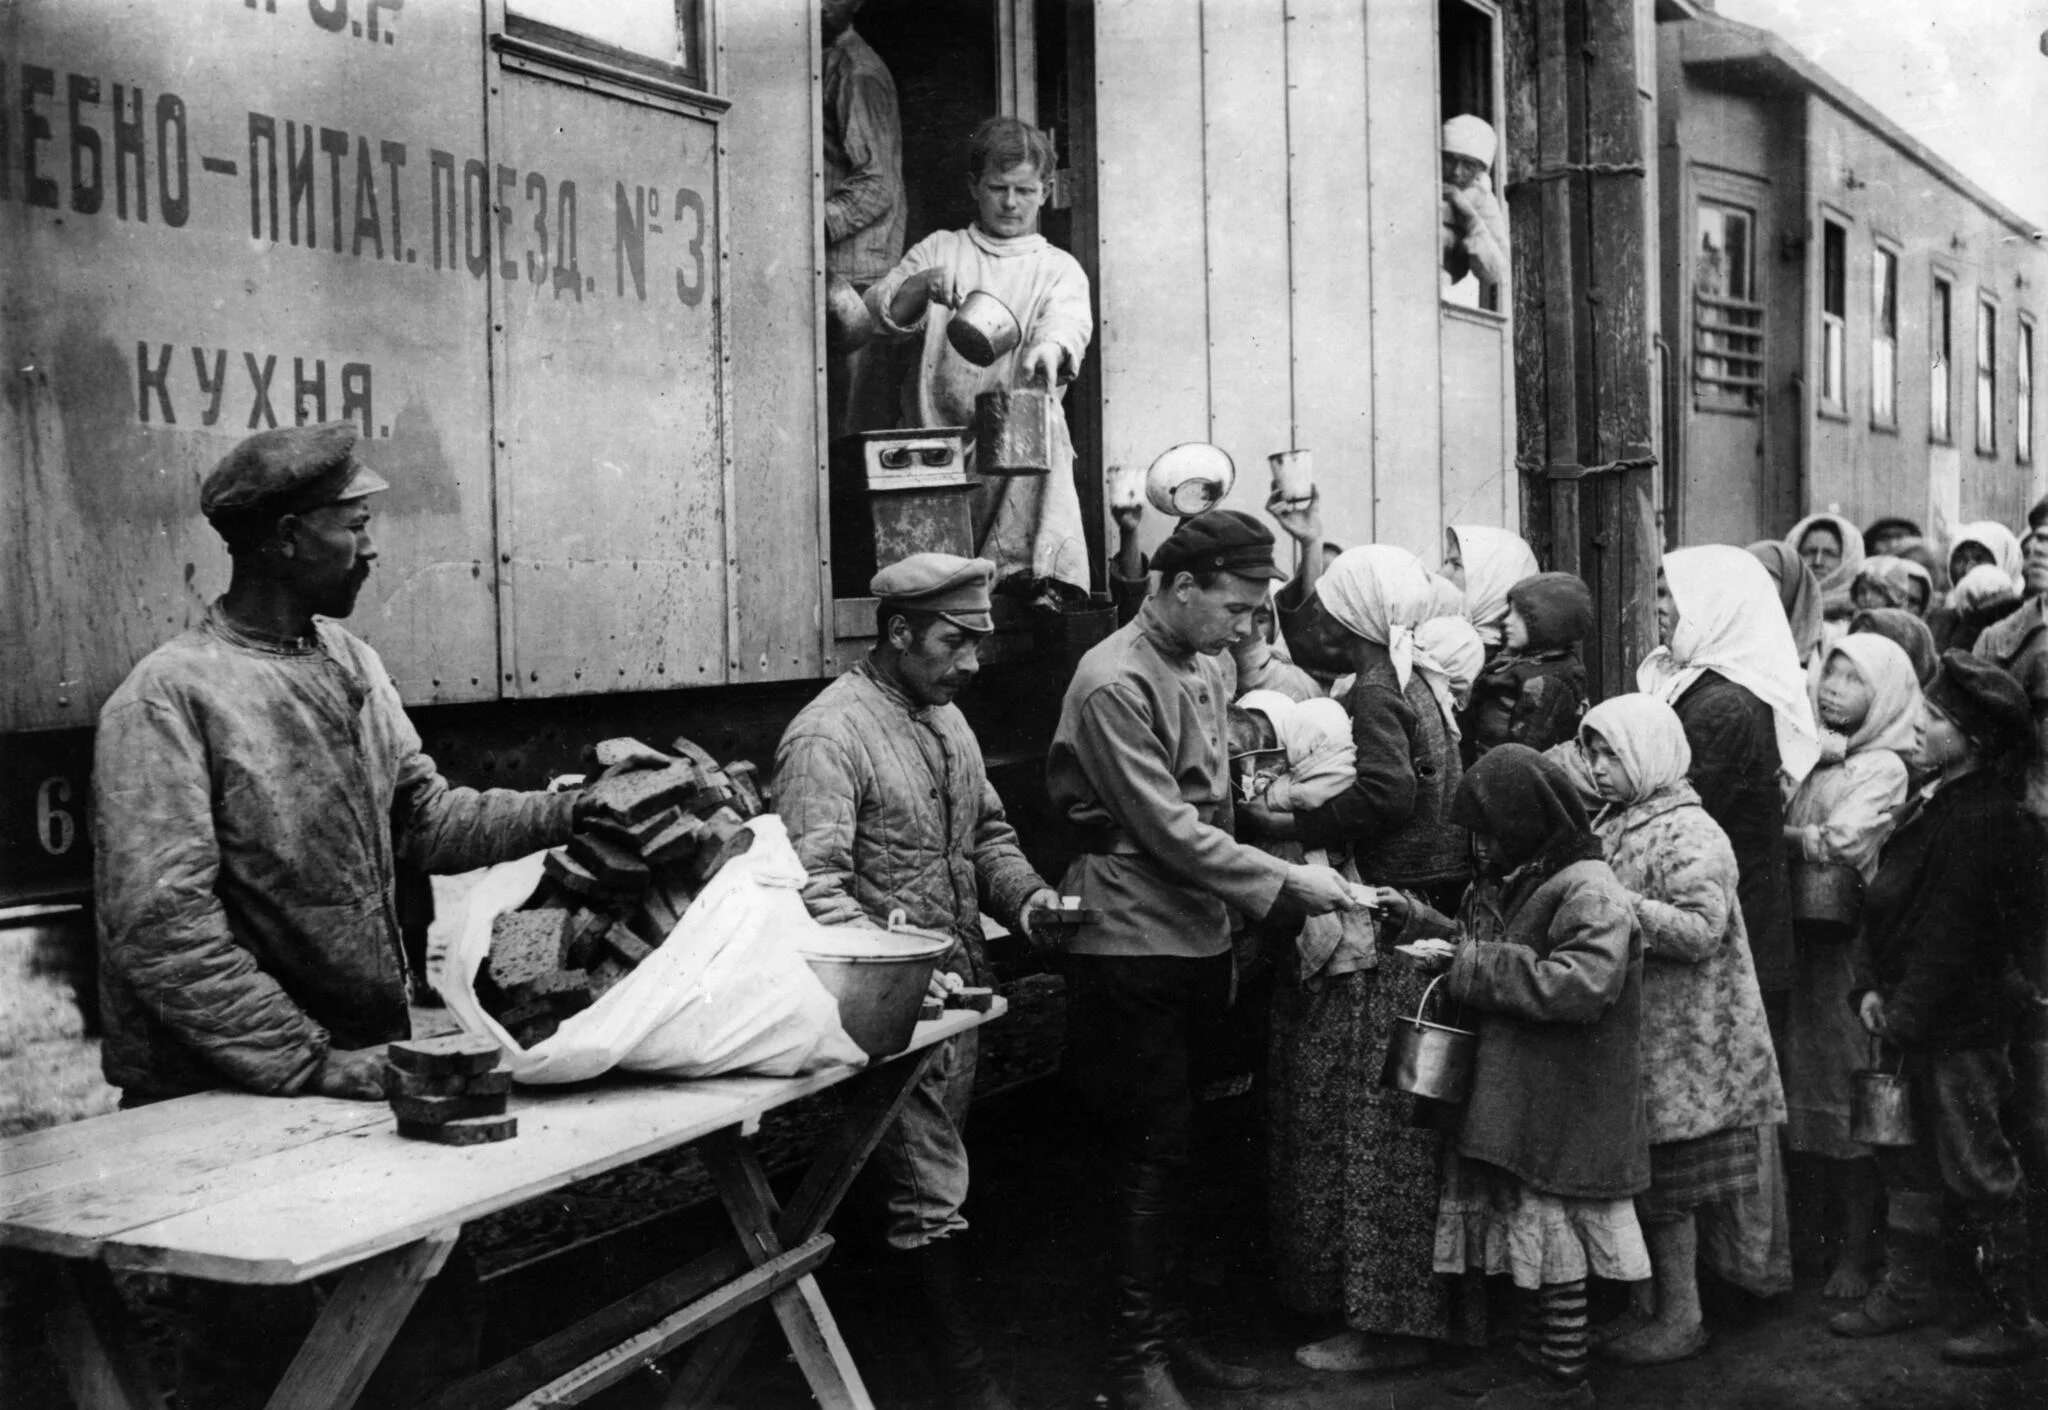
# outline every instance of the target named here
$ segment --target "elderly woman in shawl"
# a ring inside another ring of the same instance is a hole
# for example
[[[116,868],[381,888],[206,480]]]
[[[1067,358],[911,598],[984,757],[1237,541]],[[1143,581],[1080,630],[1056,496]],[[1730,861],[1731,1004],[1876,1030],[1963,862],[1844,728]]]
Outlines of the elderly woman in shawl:
[[[1866,555],[1862,535],[1851,521],[1837,514],[1819,513],[1800,520],[1782,542],[1810,568],[1821,590],[1824,616],[1831,618],[1846,617],[1850,611],[1849,590]]]
[[[1779,1190],[1777,1125],[1785,1120],[1784,1099],[1740,906],[1736,858],[1725,833],[1706,813],[1687,777],[1693,761],[1682,723],[1668,704],[1649,695],[1616,696],[1587,713],[1579,739],[1603,807],[1593,823],[1609,864],[1630,896],[1644,951],[1643,1083],[1650,1147],[1650,1188],[1639,1200],[1656,1281],[1656,1318],[1628,1315],[1596,1335],[1605,1356],[1630,1364],[1654,1364],[1688,1357],[1706,1346],[1695,1273],[1704,1231],[1709,1266],[1754,1293],[1770,1296],[1790,1288],[1789,1241],[1783,1234],[1782,1204],[1760,1196]]]
[[[1740,901],[1768,1010],[1781,1006],[1792,981],[1789,883],[1782,788],[1803,781],[1820,752],[1807,685],[1776,587],[1760,562],[1744,549],[1710,544],[1666,553],[1658,574],[1656,611],[1661,645],[1638,668],[1638,688],[1674,706],[1694,756],[1689,776],[1708,814],[1729,836],[1740,870]]]
[[[1408,959],[1373,949],[1352,972],[1308,977],[1282,971],[1274,996],[1269,1145],[1276,1280],[1279,1296],[1292,1309],[1341,1316],[1343,1330],[1296,1353],[1303,1365],[1330,1370],[1383,1370],[1419,1364],[1435,1342],[1479,1340],[1483,1299],[1459,1300],[1431,1270],[1440,1137],[1411,1123],[1414,1099],[1377,1085],[1396,1016],[1413,1010],[1424,984]],[[1461,773],[1448,685],[1413,637],[1432,609],[1430,577],[1413,554],[1392,546],[1364,546],[1342,552],[1317,579],[1313,616],[1295,656],[1311,668],[1356,675],[1344,697],[1357,763],[1349,787],[1321,806],[1292,812],[1284,830],[1306,845],[1348,850],[1358,875],[1370,884],[1408,887],[1452,907],[1470,874],[1468,839],[1447,815]],[[1261,831],[1274,832],[1273,815],[1255,803],[1239,811]]]
[[[1762,563],[1775,586],[1792,635],[1800,664],[1805,665],[1812,661],[1822,646],[1824,626],[1820,587],[1817,580],[1797,553],[1780,541],[1766,540],[1749,545],[1748,551]]]
[[[1794,793],[1787,807],[1786,834],[1796,869],[1833,868],[1852,870],[1864,886],[1875,876],[1880,852],[1909,793],[1909,764],[1917,753],[1923,717],[1920,685],[1907,652],[1882,635],[1853,632],[1830,649],[1814,697],[1822,744],[1822,759]],[[1795,920],[1796,971],[1787,1017],[1785,1069],[1790,1107],[1788,1138],[1792,1149],[1825,1171],[1824,1182],[1834,1204],[1835,1261],[1824,1295],[1858,1300],[1868,1292],[1869,1232],[1877,1213],[1878,1183],[1870,1149],[1850,1138],[1850,1073],[1866,1064],[1866,1036],[1842,998],[1855,984],[1851,954],[1858,918],[1845,921]]]
[[[1519,582],[1542,571],[1528,543],[1507,530],[1483,525],[1455,525],[1445,528],[1441,575],[1463,590],[1465,614],[1483,638],[1489,662],[1502,647],[1509,608],[1508,591]]]

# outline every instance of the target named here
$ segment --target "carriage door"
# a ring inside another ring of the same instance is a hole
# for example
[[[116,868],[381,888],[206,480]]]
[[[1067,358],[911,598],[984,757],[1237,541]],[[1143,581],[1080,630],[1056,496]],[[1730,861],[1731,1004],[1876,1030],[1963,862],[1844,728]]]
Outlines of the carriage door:
[[[1687,299],[1689,333],[1681,376],[1686,422],[1677,492],[1676,542],[1751,542],[1776,525],[1776,486],[1772,483],[1767,454],[1769,398],[1766,377],[1766,276],[1765,186],[1760,180],[1693,168],[1681,276]]]
[[[598,7],[553,0],[513,0],[488,62],[490,160],[463,173],[463,181],[489,183],[491,228],[466,234],[490,271],[503,689],[507,696],[550,696],[718,684],[728,679],[732,600],[731,446],[723,379],[722,223],[719,144],[723,104],[709,96],[703,28],[697,4],[638,0]]]

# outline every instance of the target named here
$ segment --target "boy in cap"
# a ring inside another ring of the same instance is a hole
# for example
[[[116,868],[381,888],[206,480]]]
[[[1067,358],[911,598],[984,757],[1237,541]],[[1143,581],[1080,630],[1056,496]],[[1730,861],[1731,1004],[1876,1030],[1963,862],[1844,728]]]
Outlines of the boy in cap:
[[[369,498],[388,484],[358,458],[353,424],[338,422],[265,431],[244,440],[204,478],[200,506],[233,557],[231,584],[197,625],[139,662],[102,710],[94,750],[94,845],[104,1072],[130,1106],[211,1088],[380,1100],[385,1044],[409,1036],[408,981],[393,905],[394,862],[401,857],[426,871],[460,872],[566,841],[583,801],[572,795],[452,789],[426,754],[375,651],[335,622],[351,613],[375,559]],[[248,1289],[181,1283],[177,1299],[180,1403],[222,1410],[263,1404],[316,1315],[313,1287]],[[365,1403],[412,1403],[433,1375],[459,1375],[475,1357],[481,1304],[473,1269],[459,1245],[365,1391]]]
[[[952,700],[978,671],[978,647],[991,630],[990,561],[921,552],[882,569],[870,583],[878,602],[876,646],[793,718],[778,747],[774,789],[781,817],[810,878],[803,895],[812,916],[823,923],[879,923],[899,907],[911,925],[954,935],[957,943],[940,968],[975,986],[988,982],[980,919],[983,906],[1034,941],[1024,917],[1036,906],[1058,907],[1059,897],[1029,865],[990,782],[976,736]],[[961,1133],[974,1080],[978,1036],[972,1030],[942,1045],[867,1167],[886,1211],[885,1240],[920,1289],[930,1335],[923,1339],[960,1410],[998,1410],[1011,1404],[990,1375],[967,1309],[956,1251],[970,1174]]]
[[[2041,1009],[2033,945],[2042,924],[2042,833],[2019,803],[2019,778],[2030,747],[2028,702],[2018,683],[1994,664],[1950,650],[1925,694],[1928,717],[1921,760],[1939,776],[1907,804],[1866,894],[1852,1003],[1869,1033],[1901,1049],[1911,1100],[1913,1144],[1877,1148],[1879,1166],[1888,1194],[1885,1277],[1859,1308],[1833,1318],[1830,1329],[1848,1338],[1878,1336],[1931,1320],[1940,1312],[1934,1272],[1945,1201],[1974,1257],[1978,1323],[1947,1339],[1942,1356],[1961,1365],[2004,1365],[2036,1356],[2048,1337],[2030,1310],[2025,1223],[2017,1204],[2020,1177],[2007,1108],[2014,1089],[2010,1044],[2017,1021]]]
[[[1346,883],[1330,868],[1290,863],[1235,840],[1228,752],[1229,648],[1246,634],[1273,581],[1286,576],[1273,565],[1273,536],[1259,521],[1235,510],[1214,510],[1183,522],[1152,556],[1161,584],[1132,620],[1084,655],[1066,694],[1047,765],[1050,799],[1082,835],[1084,848],[1062,885],[1105,919],[1081,930],[1069,948],[1069,1070],[1085,1104],[1107,1132],[1115,1165],[1113,1267],[1117,1301],[1111,1353],[1112,1403],[1123,1410],[1184,1410],[1174,1373],[1233,1389],[1257,1383],[1254,1372],[1217,1362],[1194,1341],[1167,1283],[1174,1250],[1174,1209],[1189,1161],[1195,1056],[1228,1006],[1231,988],[1230,917],[1233,908],[1257,919],[1281,905],[1306,914],[1329,913],[1353,903]]]
[[[1507,215],[1489,184],[1498,141],[1491,125],[1475,115],[1463,114],[1450,119],[1442,125],[1441,146],[1443,186],[1440,243],[1444,298],[1470,307],[1480,306],[1482,285],[1504,290],[1509,277],[1509,232]]]

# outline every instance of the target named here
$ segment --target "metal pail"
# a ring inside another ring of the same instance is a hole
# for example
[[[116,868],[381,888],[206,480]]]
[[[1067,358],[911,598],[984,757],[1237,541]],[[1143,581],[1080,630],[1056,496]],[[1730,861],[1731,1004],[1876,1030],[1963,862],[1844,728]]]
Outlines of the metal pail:
[[[1903,1054],[1894,1070],[1888,1073],[1877,1068],[1877,1045],[1874,1037],[1871,1042],[1872,1068],[1854,1071],[1851,1075],[1851,1108],[1849,1133],[1852,1140],[1874,1146],[1904,1146],[1914,1144],[1912,1108],[1908,1086],[1902,1074]]]
[[[1469,1093],[1477,1041],[1476,1032],[1428,1021],[1423,1016],[1433,992],[1446,976],[1441,974],[1425,989],[1413,1018],[1396,1018],[1381,1078],[1382,1086],[1446,1102],[1462,1102]]]
[[[984,476],[1046,475],[1051,472],[1055,441],[1054,422],[1062,413],[1050,393],[1033,387],[1021,386],[982,392],[976,398],[976,446],[974,469]]]
[[[946,333],[949,343],[960,356],[976,366],[989,367],[1021,343],[1021,327],[1015,315],[1003,301],[987,291],[977,289],[967,295],[948,318]]]
[[[1857,869],[1843,864],[1799,861],[1792,868],[1792,911],[1795,922],[1811,927],[1844,932],[1853,930],[1859,914],[1863,896],[1863,880]]]

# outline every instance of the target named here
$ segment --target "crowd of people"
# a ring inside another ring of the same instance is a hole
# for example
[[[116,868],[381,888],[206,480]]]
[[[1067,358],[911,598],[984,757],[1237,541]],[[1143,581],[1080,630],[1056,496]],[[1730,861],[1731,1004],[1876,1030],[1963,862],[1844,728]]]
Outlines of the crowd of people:
[[[1272,1277],[1285,1305],[1329,1317],[1333,1334],[1296,1351],[1306,1366],[1357,1372],[1405,1368],[1493,1339],[1483,1275],[1506,1274],[1523,1296],[1515,1357],[1460,1357],[1444,1388],[1497,1405],[1590,1404],[1589,1357],[1657,1365],[1706,1348],[1697,1267],[1761,1298],[1790,1290],[1794,1239],[1828,1258],[1833,1333],[1877,1337],[1950,1313],[1949,1361],[1994,1366],[2039,1355],[2048,1335],[2032,1314],[2027,1234],[2046,1235],[2048,1160],[2048,922],[2042,825],[2048,814],[2048,500],[2033,509],[2024,537],[1994,522],[1964,525],[1941,557],[1908,521],[1811,516],[1778,542],[1687,547],[1665,554],[1657,576],[1658,643],[1630,691],[1591,705],[1580,649],[1593,621],[1589,588],[1498,527],[1453,525],[1434,571],[1406,548],[1328,544],[1313,500],[1267,506],[1297,548],[1297,569],[1271,592],[1250,592],[1225,664],[1233,837],[1290,864],[1333,865],[1372,905],[1239,907],[1234,942],[1239,983],[1237,1024],[1271,1032],[1256,1069],[1264,1094]],[[1111,580],[1130,634],[1161,636],[1173,594],[1223,586],[1179,540],[1260,536],[1264,524],[1229,510],[1187,519],[1148,562],[1135,548],[1140,510],[1126,510]],[[1436,988],[1436,1020],[1478,1032],[1471,1092],[1455,1106],[1382,1083],[1390,1043]],[[1857,1072],[1902,1078],[1912,1123],[1876,1144],[1853,1110]],[[1588,1326],[1588,1278],[1633,1285],[1617,1317]],[[1235,1086],[1196,1054],[1188,1079],[1215,1094]],[[1177,1406],[1132,1390],[1122,1404]]]

